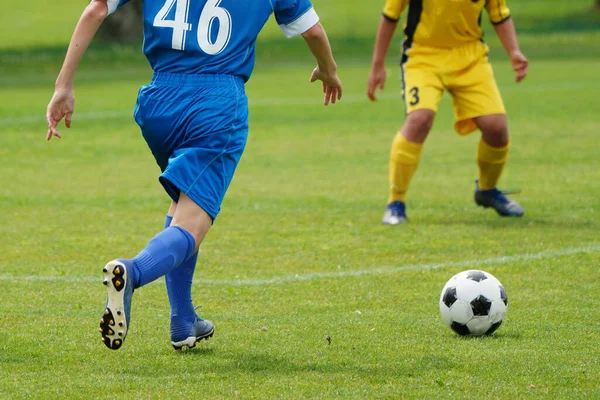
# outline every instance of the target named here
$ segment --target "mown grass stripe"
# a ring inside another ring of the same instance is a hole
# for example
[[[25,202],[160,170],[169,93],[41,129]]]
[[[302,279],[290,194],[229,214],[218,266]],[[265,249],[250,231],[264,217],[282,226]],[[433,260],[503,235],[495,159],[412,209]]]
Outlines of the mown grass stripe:
[[[394,267],[381,267],[369,269],[365,269],[329,272],[318,272],[302,274],[288,275],[280,277],[261,279],[210,280],[196,279],[193,284],[200,286],[262,286],[310,281],[324,279],[337,279],[350,277],[384,275],[410,271],[435,270],[449,268],[475,268],[479,269],[485,266],[496,265],[551,258],[583,253],[600,253],[600,244],[590,245],[591,246],[565,248],[558,250],[544,252],[519,254],[510,256],[504,256],[481,259],[474,259],[441,263],[419,264],[412,264]],[[25,275],[1,274],[0,281],[25,281],[96,282],[100,282],[100,277],[76,277],[65,275]]]

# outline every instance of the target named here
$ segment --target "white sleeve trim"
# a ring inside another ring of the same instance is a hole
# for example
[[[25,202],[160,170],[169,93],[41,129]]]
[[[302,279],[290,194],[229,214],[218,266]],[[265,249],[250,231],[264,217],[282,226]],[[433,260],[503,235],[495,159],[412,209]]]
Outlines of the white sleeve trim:
[[[115,12],[117,9],[120,2],[119,0],[108,0],[107,2],[108,8],[108,12],[107,16]]]
[[[311,6],[311,8],[298,18],[288,24],[284,24],[278,25],[287,38],[290,38],[301,34],[305,32],[311,28],[319,22],[319,18],[315,10]]]

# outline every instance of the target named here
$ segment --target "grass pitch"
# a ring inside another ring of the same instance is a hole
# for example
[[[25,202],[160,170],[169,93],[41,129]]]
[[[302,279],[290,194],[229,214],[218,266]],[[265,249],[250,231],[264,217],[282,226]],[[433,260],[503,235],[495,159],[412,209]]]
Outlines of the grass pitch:
[[[598,59],[585,53],[569,58],[532,58],[530,77],[518,86],[500,52],[493,65],[509,112],[513,148],[501,187],[520,187],[523,192],[515,198],[527,209],[522,219],[503,219],[474,205],[472,198],[477,135],[462,138],[453,133],[450,100],[445,96],[408,197],[409,225],[388,228],[379,223],[386,202],[388,149],[403,119],[397,66],[390,60],[391,77],[379,104],[368,104],[365,93],[369,54],[347,52],[341,55],[338,68],[346,89],[342,103],[324,109],[318,87],[306,83],[313,64],[295,60],[267,64],[264,53],[248,86],[251,107],[250,140],[220,215],[202,247],[193,294],[202,316],[216,322],[215,337],[191,351],[174,352],[169,344],[167,295],[162,280],[135,291],[129,338],[118,353],[105,349],[96,330],[105,299],[101,270],[106,261],[119,256],[133,256],[161,226],[168,201],[156,179],[158,170],[131,117],[137,89],[151,78],[147,67],[131,60],[116,73],[110,61],[92,52],[78,78],[75,124],[62,141],[45,142],[44,111],[51,94],[56,64],[23,65],[0,77],[0,205],[3,217],[0,221],[0,392],[3,398],[291,398],[600,398],[600,362],[598,357],[600,290],[600,196],[598,160]],[[437,303],[441,287],[455,272],[475,268],[487,270],[502,281],[510,298],[507,320],[493,336],[479,339],[459,338],[440,321]],[[574,34],[560,39],[576,42],[582,37]]]

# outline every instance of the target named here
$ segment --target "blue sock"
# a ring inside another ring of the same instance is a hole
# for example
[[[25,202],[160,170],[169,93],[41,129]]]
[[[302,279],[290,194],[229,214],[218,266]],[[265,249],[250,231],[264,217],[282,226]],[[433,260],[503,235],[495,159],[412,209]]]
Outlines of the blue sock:
[[[196,317],[191,292],[193,278],[198,256],[198,251],[194,255],[189,258],[182,264],[178,267],[168,272],[165,276],[166,286],[170,304],[170,309],[171,317],[180,317],[185,320],[189,319],[192,320]],[[173,217],[167,215],[165,222],[165,229],[170,226]]]
[[[175,226],[176,227],[170,227],[157,234],[148,244],[133,260],[134,278],[134,288],[143,286],[159,278],[180,265],[192,255],[195,249],[195,240],[191,234],[183,229]]]

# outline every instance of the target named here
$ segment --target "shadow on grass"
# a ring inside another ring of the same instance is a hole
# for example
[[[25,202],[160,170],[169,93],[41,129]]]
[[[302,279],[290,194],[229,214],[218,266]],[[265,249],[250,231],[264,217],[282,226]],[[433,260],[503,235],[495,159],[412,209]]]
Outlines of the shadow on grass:
[[[506,333],[500,330],[490,335],[478,336],[465,336],[455,335],[455,339],[463,341],[489,341],[504,342],[518,340],[520,340],[524,337],[519,333],[510,331]]]
[[[557,228],[563,231],[567,230],[596,229],[600,229],[600,224],[592,220],[578,219],[550,218],[531,217],[513,218],[501,217],[490,219],[485,216],[474,218],[471,213],[470,215],[462,214],[447,215],[437,218],[435,216],[423,217],[413,221],[419,224],[430,226],[436,226],[461,225],[487,228],[491,230],[506,229],[535,230],[551,228]]]

